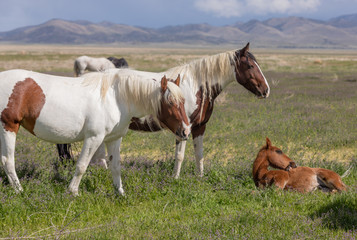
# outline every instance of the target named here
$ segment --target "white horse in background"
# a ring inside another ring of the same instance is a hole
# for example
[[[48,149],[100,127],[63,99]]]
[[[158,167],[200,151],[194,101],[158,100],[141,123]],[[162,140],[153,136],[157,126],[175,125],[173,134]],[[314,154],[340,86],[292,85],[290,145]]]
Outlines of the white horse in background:
[[[90,73],[78,78],[62,77],[44,74],[23,70],[8,70],[0,73],[0,144],[1,160],[10,183],[18,193],[23,190],[16,173],[14,157],[16,137],[20,126],[22,126],[36,137],[53,143],[70,143],[83,140],[83,147],[76,165],[76,170],[69,187],[70,192],[77,196],[80,182],[93,155],[103,141],[107,148],[114,185],[119,194],[124,194],[120,174],[120,146],[122,137],[127,133],[130,122],[133,117],[139,118],[149,114],[153,115],[157,122],[162,123],[174,133],[178,139],[186,140],[190,132],[189,122],[185,113],[183,93],[179,87],[180,77],[176,79],[175,83],[169,81],[163,76],[161,82],[150,78],[135,76],[130,72],[121,71],[120,75],[116,73]]]
[[[97,58],[86,56],[80,56],[75,60],[74,64],[74,68],[75,76],[80,76],[84,74],[86,70],[90,71],[101,72],[109,69],[116,68],[116,67],[113,62],[106,58]]]

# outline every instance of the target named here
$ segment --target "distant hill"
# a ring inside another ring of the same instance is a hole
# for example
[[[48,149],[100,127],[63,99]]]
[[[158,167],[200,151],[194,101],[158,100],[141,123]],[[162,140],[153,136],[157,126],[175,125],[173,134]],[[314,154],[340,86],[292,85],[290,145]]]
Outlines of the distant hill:
[[[58,19],[54,19],[39,25],[23,27],[10,31],[0,33],[0,41],[6,42],[27,43],[64,44],[97,44],[123,42],[134,43],[142,43],[149,42],[153,43],[170,42],[185,43],[230,44],[240,44],[249,41],[254,42],[254,46],[267,47],[287,47],[291,48],[295,47],[318,48],[357,48],[357,14],[338,17],[325,21],[297,17],[277,18],[272,18],[264,21],[252,20],[244,23],[240,23],[224,26],[213,26],[206,24],[192,24],[176,26],[169,26],[156,29],[130,26],[108,22],[94,23],[87,21],[69,21]]]

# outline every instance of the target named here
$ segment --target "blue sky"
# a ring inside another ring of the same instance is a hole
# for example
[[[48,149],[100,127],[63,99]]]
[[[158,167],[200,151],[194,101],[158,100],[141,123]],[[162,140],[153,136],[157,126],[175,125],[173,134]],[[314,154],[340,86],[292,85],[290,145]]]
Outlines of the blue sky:
[[[342,15],[357,13],[357,0],[94,0],[0,0],[0,31],[5,31],[12,30],[19,27],[31,25],[37,25],[54,18],[58,18],[68,20],[87,20],[95,23],[105,21],[130,25],[156,28],[171,25],[180,25],[192,23],[206,23],[218,26],[233,24],[236,22],[246,22],[253,19],[263,20],[274,17],[298,16],[324,20]]]

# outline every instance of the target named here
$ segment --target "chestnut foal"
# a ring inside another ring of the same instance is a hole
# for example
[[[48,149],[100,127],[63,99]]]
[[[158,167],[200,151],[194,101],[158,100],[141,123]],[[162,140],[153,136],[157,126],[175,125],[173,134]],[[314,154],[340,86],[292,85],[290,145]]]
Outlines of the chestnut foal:
[[[303,193],[306,192],[310,192],[319,189],[328,192],[345,191],[346,187],[338,174],[330,170],[321,168],[297,167],[295,163],[278,148],[272,145],[270,140],[266,137],[266,144],[259,152],[253,164],[253,178],[256,186],[263,188],[267,186],[275,185],[277,187],[285,190],[292,189]],[[269,165],[270,166],[281,170],[268,170]]]

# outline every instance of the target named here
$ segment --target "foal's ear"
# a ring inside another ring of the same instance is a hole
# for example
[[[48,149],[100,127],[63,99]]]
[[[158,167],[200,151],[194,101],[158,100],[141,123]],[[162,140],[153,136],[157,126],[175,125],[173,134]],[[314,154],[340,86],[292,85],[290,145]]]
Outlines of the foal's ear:
[[[163,94],[167,89],[167,85],[168,81],[166,77],[166,75],[164,75],[161,80],[161,90]]]
[[[176,80],[174,82],[178,87],[180,84],[180,74],[178,74],[178,76]]]
[[[266,146],[267,150],[271,145],[271,142],[269,138],[267,136],[266,139]]]

